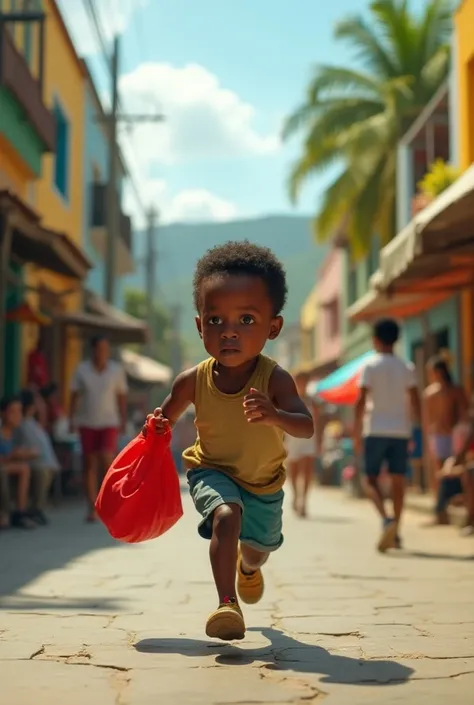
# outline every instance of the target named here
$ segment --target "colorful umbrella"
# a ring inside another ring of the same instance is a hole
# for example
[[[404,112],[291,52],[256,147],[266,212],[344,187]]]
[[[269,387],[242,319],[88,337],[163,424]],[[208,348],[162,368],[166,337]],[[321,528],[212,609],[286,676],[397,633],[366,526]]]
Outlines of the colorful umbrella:
[[[322,380],[313,382],[308,385],[307,392],[311,397],[317,397],[326,402],[337,405],[346,405],[355,403],[358,396],[358,385],[360,372],[364,363],[374,355],[373,350],[358,357],[346,364],[342,366]]]

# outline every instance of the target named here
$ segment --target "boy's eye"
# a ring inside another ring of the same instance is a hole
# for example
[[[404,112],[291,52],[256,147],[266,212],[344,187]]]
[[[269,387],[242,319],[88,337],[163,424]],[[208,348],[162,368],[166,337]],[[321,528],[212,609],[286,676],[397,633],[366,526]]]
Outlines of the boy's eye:
[[[250,325],[254,323],[256,321],[255,320],[252,315],[246,314],[242,316],[240,320],[243,325]]]
[[[210,318],[209,319],[208,321],[209,325],[218,325],[222,323],[222,321],[218,316],[214,316]]]

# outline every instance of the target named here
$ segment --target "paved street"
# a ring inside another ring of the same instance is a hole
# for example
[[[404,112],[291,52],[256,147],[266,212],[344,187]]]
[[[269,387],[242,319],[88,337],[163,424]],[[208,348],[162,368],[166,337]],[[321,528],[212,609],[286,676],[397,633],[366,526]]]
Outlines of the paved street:
[[[340,491],[315,491],[312,505],[313,518],[304,522],[286,514],[286,544],[266,568],[267,590],[263,603],[246,611],[249,635],[239,646],[210,642],[203,633],[204,620],[216,603],[207,560],[207,544],[196,536],[194,510],[185,496],[185,517],[173,531],[153,544],[131,547],[115,544],[100,526],[83,525],[81,507],[67,506],[53,514],[54,526],[31,534],[13,533],[0,535],[0,676],[2,705],[145,705],[176,703],[180,705],[267,705],[326,701],[332,705],[415,703],[470,705],[474,688],[474,540],[459,538],[455,528],[420,529],[425,518],[412,514],[407,516],[404,534],[406,551],[381,557],[373,551],[378,526],[368,504],[344,499]]]

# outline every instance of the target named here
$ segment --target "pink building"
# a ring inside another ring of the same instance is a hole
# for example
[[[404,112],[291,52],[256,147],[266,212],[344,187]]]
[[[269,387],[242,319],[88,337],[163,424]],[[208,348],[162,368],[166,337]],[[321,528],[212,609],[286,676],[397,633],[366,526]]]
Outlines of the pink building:
[[[317,297],[319,308],[319,314],[316,329],[316,336],[317,366],[318,376],[324,376],[339,366],[339,362],[342,351],[342,331],[341,318],[343,314],[342,307],[343,269],[343,251],[339,248],[334,248],[328,255],[317,276]]]

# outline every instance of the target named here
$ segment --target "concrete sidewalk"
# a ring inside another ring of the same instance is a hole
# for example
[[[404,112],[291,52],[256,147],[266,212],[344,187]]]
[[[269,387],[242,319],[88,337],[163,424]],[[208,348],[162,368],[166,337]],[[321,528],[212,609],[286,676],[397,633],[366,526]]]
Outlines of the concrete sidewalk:
[[[208,545],[196,535],[196,515],[185,494],[185,517],[169,534],[152,543],[128,547],[112,542],[101,526],[84,525],[82,508],[67,507],[53,514],[54,525],[31,534],[15,532],[0,534],[0,663],[1,703],[7,705],[133,705],[195,705],[261,705],[315,702],[326,698],[331,705],[417,703],[471,705],[474,688],[474,542],[450,527],[430,530],[420,528],[420,516],[408,513],[403,531],[407,550],[381,556],[374,549],[379,527],[368,503],[345,500],[340,491],[314,490],[310,519],[303,521],[286,512],[285,545],[270,561],[265,572],[267,588],[263,603],[245,610],[249,634],[238,646],[208,641],[203,632],[207,613],[214,608],[216,599],[207,558]]]

